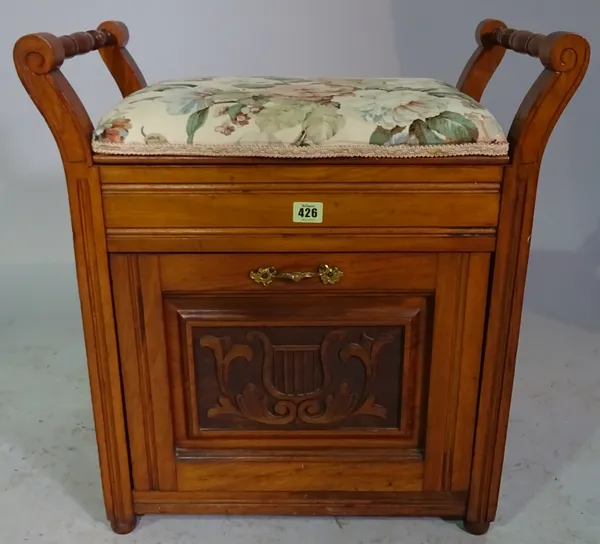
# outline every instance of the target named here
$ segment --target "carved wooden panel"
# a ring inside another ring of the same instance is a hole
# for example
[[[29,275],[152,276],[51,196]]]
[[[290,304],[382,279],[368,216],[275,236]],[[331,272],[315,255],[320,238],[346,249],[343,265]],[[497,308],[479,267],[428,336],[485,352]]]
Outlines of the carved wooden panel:
[[[395,446],[418,448],[422,445],[424,420],[423,390],[428,362],[427,337],[431,322],[431,300],[430,296],[330,294],[326,296],[308,293],[301,295],[258,296],[249,294],[229,296],[195,295],[165,295],[165,321],[173,397],[174,422],[178,447],[186,450],[198,447],[251,447],[259,439],[281,442],[282,447],[296,447],[309,436],[328,447],[345,447],[339,438],[362,439],[366,431],[372,438],[364,446],[371,448]]]
[[[191,355],[193,359],[199,424],[202,429],[241,429],[398,428],[402,377],[404,330],[400,327],[227,327],[211,328],[191,323]]]

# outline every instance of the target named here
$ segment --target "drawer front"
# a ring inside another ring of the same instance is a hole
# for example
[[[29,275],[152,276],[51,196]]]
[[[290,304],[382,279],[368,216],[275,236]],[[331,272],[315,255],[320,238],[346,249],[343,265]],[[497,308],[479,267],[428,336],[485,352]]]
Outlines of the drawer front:
[[[135,457],[132,467],[135,490],[231,494],[304,492],[371,493],[462,492],[468,488],[489,262],[489,254],[330,254],[325,264],[314,254],[285,255],[263,254],[148,255],[111,255],[111,265],[130,444]],[[335,266],[343,275],[320,277],[319,264]],[[268,278],[249,276],[256,268],[275,268]],[[311,277],[293,275],[304,271]]]
[[[275,192],[247,188],[243,190],[212,190],[195,187],[157,186],[150,188],[128,185],[105,185],[103,189],[105,224],[108,229],[163,228],[206,228],[307,227],[311,228],[366,227],[492,227],[497,224],[499,208],[499,188],[487,188],[472,184],[468,188],[454,189],[443,188],[383,190],[379,191],[349,188],[345,191],[312,192],[300,187]],[[323,214],[321,223],[298,223],[294,207],[295,202],[322,203]]]

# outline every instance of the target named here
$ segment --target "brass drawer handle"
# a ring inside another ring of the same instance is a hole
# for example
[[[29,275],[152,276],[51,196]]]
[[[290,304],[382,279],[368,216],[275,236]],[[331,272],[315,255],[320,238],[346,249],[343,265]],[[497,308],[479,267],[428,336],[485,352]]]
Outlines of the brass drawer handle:
[[[250,272],[250,278],[256,282],[265,286],[269,285],[275,279],[285,279],[297,282],[303,279],[319,278],[323,284],[336,284],[344,274],[337,267],[333,267],[326,265],[320,265],[317,272],[279,272],[273,267],[260,268]]]

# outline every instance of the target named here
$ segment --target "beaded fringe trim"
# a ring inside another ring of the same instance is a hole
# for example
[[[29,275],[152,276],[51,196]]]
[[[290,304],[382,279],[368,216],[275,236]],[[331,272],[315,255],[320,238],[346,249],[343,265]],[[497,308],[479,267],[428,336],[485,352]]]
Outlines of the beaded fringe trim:
[[[227,145],[165,144],[127,144],[92,142],[92,148],[95,153],[107,155],[174,156],[249,157],[284,158],[325,158],[348,157],[383,158],[428,158],[462,156],[504,156],[508,154],[509,146],[507,142],[489,143],[433,145],[411,145],[383,146],[371,144],[345,144],[301,147],[289,145],[259,144]]]

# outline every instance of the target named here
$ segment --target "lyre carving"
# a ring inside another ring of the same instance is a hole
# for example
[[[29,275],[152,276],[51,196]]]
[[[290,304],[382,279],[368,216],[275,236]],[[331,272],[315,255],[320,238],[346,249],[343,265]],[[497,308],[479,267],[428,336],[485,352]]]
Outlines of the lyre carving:
[[[284,425],[294,422],[318,425],[327,425],[339,422],[353,415],[367,415],[383,419],[387,418],[387,408],[376,403],[374,389],[381,349],[394,340],[395,333],[387,332],[374,339],[364,333],[359,342],[348,343],[336,352],[332,347],[333,343],[343,342],[347,333],[341,329],[327,333],[320,345],[274,345],[265,333],[260,331],[250,331],[246,335],[247,344],[234,343],[230,337],[202,336],[199,341],[200,345],[211,350],[214,356],[219,394],[217,404],[208,410],[207,417],[212,418],[224,415],[233,415],[267,425]],[[233,394],[228,385],[231,362],[238,358],[249,364],[253,362],[256,348],[262,348],[261,383],[247,382],[239,394]],[[352,386],[343,378],[333,387],[332,366],[336,356],[346,365],[353,357],[360,362],[364,370],[364,379],[361,387]]]

